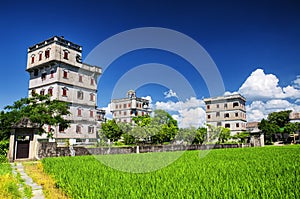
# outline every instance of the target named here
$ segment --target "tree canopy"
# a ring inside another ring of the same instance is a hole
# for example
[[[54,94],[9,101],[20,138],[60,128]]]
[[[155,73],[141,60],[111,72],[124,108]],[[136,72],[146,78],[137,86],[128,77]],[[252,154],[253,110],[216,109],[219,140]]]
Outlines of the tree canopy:
[[[22,119],[26,118],[38,128],[39,128],[39,134],[47,133],[48,137],[53,137],[52,132],[46,132],[42,126],[47,125],[55,126],[60,125],[66,128],[69,126],[70,121],[65,119],[66,115],[70,114],[69,109],[68,103],[56,100],[51,100],[49,95],[40,95],[36,94],[31,97],[26,98],[22,98],[14,102],[13,105],[9,105],[4,108],[5,111],[1,111],[0,116],[0,139],[8,139],[10,133],[13,126],[19,123]]]

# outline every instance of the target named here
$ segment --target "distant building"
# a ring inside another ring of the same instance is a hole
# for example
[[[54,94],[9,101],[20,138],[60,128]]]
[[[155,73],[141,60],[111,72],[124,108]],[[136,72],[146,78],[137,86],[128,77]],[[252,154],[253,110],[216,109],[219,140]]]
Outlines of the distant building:
[[[246,130],[250,133],[250,143],[254,146],[264,146],[264,134],[258,127],[259,122],[248,122],[246,126]]]
[[[118,122],[132,123],[132,118],[136,116],[139,116],[150,115],[151,111],[150,107],[149,106],[149,100],[141,98],[136,97],[136,92],[133,90],[128,90],[126,98],[116,99],[112,99],[111,102],[111,106],[110,108],[114,119]]]
[[[207,124],[209,124],[218,127],[216,126],[220,126],[231,129],[230,130],[232,135],[242,131],[246,131],[246,111],[245,106],[246,100],[242,95],[238,94],[223,96],[203,99],[206,105],[206,120]]]
[[[58,127],[50,126],[45,127],[47,131],[54,131],[54,138],[96,138],[97,134],[98,122],[100,122],[104,116],[105,112],[96,108],[97,94],[97,80],[103,70],[99,67],[86,64],[81,62],[82,52],[82,47],[65,39],[62,37],[55,36],[42,42],[34,45],[28,48],[28,52],[27,71],[30,75],[29,86],[29,96],[35,93],[37,93],[42,95],[49,94],[53,100],[55,99],[69,103],[71,115],[65,118],[71,120],[71,124],[69,128],[65,129],[61,126]]]
[[[295,122],[299,122],[300,124],[300,112],[291,112],[289,116],[290,122],[297,123]]]

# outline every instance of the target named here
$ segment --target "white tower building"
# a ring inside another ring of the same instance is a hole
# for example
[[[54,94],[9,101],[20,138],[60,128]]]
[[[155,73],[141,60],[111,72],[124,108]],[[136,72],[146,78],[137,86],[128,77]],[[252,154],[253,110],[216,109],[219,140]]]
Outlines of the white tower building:
[[[104,113],[102,110],[98,110],[96,105],[97,97],[97,80],[103,70],[99,67],[86,64],[81,62],[82,52],[82,47],[65,39],[62,37],[55,36],[42,42],[34,45],[28,48],[28,52],[27,71],[30,75],[29,88],[29,96],[33,93],[43,94],[49,94],[52,99],[56,99],[62,101],[69,102],[70,110],[71,114],[65,118],[71,120],[71,124],[69,128],[65,129],[62,127],[55,127],[51,126],[45,127],[49,131],[52,129],[55,138],[97,138],[97,123],[102,120]]]

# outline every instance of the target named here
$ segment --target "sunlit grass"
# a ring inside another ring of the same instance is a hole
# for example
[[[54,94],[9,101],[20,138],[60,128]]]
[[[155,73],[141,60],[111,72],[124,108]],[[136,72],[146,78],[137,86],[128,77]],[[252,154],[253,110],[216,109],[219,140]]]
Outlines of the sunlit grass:
[[[299,198],[300,194],[300,146],[285,146],[283,147],[253,148],[223,149],[211,150],[207,155],[205,151],[187,151],[177,160],[173,163],[163,168],[153,172],[143,173],[130,173],[121,171],[103,164],[103,160],[107,161],[111,158],[114,165],[118,164],[123,164],[126,158],[131,161],[143,161],[134,163],[140,165],[147,163],[143,158],[149,158],[151,162],[160,161],[165,154],[163,153],[157,153],[158,155],[141,154],[119,155],[110,155],[98,157],[91,156],[48,158],[42,160],[45,171],[55,178],[57,186],[61,188],[69,195],[73,198]]]

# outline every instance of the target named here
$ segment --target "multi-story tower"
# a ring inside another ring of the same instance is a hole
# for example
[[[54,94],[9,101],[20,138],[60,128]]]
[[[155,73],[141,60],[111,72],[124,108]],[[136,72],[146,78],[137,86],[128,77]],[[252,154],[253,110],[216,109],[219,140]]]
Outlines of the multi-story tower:
[[[220,126],[231,129],[230,130],[232,135],[236,134],[238,132],[245,131],[246,129],[246,113],[245,104],[246,100],[242,95],[238,94],[223,96],[203,99],[206,105],[206,118],[207,124],[209,124],[218,127],[216,126]]]
[[[127,96],[126,98],[116,99],[111,100],[111,107],[110,107],[113,117],[116,121],[117,122],[121,122],[132,123],[132,118],[136,116],[141,116],[148,115],[151,113],[151,109],[149,107],[149,100],[141,98],[136,97],[136,93],[134,90],[130,90],[127,92]]]
[[[28,53],[27,70],[30,74],[29,89],[29,96],[33,93],[43,94],[49,94],[52,99],[56,99],[62,101],[69,102],[70,110],[71,114],[65,118],[71,120],[71,124],[69,128],[65,129],[61,126],[57,127],[49,126],[44,128],[54,131],[54,138],[97,138],[97,122],[102,119],[103,111],[96,109],[97,85],[97,80],[103,70],[99,67],[89,65],[81,62],[82,51],[82,47],[65,39],[62,37],[55,36],[51,38],[28,48]]]

